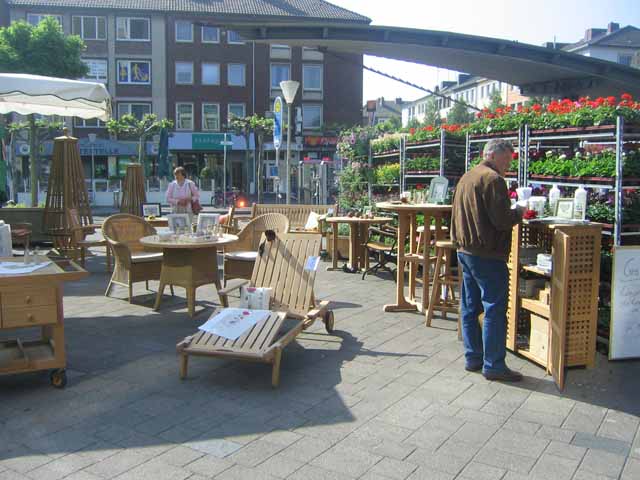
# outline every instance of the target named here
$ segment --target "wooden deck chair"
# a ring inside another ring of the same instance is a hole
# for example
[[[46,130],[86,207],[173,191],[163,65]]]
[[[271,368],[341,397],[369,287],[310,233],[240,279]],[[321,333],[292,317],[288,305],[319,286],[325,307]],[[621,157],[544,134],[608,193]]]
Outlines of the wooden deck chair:
[[[73,260],[77,261],[79,256],[81,266],[85,268],[86,251],[92,247],[104,247],[106,250],[106,259],[107,271],[111,271],[111,250],[108,241],[105,239],[86,240],[88,234],[94,233],[97,228],[102,228],[98,225],[88,225],[82,226],[80,222],[80,217],[76,209],[70,209],[68,212],[68,223],[71,229],[70,246],[70,254]]]
[[[235,341],[200,331],[177,344],[177,351],[180,356],[180,378],[186,378],[188,371],[188,359],[190,355],[232,358],[272,364],[272,384],[275,388],[279,385],[281,357],[283,349],[301,333],[319,319],[323,320],[327,332],[332,333],[334,325],[334,316],[327,301],[316,302],[313,290],[316,272],[305,269],[308,257],[319,257],[322,237],[318,234],[279,234],[272,242],[263,237],[261,252],[254,266],[251,280],[240,280],[231,285],[220,290],[219,295],[225,296],[244,285],[272,288],[272,312],[282,312],[256,325]],[[291,324],[284,328],[286,321]]]

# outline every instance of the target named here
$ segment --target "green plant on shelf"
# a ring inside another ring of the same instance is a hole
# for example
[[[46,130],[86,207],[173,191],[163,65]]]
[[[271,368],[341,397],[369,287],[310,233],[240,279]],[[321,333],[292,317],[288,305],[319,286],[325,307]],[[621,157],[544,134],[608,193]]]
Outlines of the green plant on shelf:
[[[519,160],[517,159],[512,159],[512,160],[507,171],[510,172],[517,172],[519,167]],[[477,157],[475,158],[470,160],[469,165],[469,169],[470,169],[478,165],[481,161],[481,157]]]
[[[374,175],[375,183],[379,185],[385,185],[398,184],[400,177],[400,163],[393,163],[379,166],[375,168]]]
[[[417,157],[407,160],[405,166],[406,171],[435,171],[439,170],[440,166],[440,157]]]
[[[371,149],[374,154],[379,154],[391,151],[398,150],[400,145],[400,134],[386,134],[383,136],[375,139],[371,141]]]
[[[614,206],[608,203],[604,202],[592,202],[587,207],[586,215],[588,219],[594,222],[609,224],[615,224],[615,210]]]

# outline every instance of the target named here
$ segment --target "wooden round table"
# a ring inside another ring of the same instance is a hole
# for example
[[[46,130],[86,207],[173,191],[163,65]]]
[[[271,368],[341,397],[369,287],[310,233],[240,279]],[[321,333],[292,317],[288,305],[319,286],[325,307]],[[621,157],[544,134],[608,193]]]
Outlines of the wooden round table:
[[[439,204],[418,204],[384,202],[375,204],[378,210],[391,211],[398,214],[398,243],[397,284],[396,303],[383,306],[385,311],[419,311],[426,314],[428,305],[430,278],[430,266],[431,260],[430,251],[432,238],[439,240],[446,238],[441,224],[445,217],[450,217],[452,206]],[[422,274],[423,291],[420,304],[415,299],[417,270],[422,264]],[[425,227],[422,236],[422,243],[418,245],[418,227],[416,218],[418,214],[423,214]],[[405,286],[404,272],[407,262],[409,266],[409,299],[405,297],[404,284]],[[407,235],[409,235],[409,251],[405,252],[404,247]],[[435,227],[433,231],[429,228],[433,218]]]
[[[195,314],[195,292],[198,287],[209,284],[214,284],[219,291],[222,287],[218,273],[217,248],[239,240],[236,235],[225,234],[217,239],[199,242],[161,241],[158,235],[144,237],[139,240],[142,245],[163,250],[163,257],[160,281],[154,310],[158,310],[160,305],[164,289],[166,285],[180,286],[186,288],[188,310],[190,317]],[[221,303],[226,307],[226,300],[221,297]]]
[[[332,270],[337,269],[338,245],[338,224],[348,224],[350,228],[349,245],[349,271],[353,273],[358,272],[365,263],[367,253],[364,245],[367,241],[368,229],[370,225],[387,223],[393,220],[389,217],[376,217],[372,218],[352,217],[328,217],[324,220],[332,226],[333,238]]]

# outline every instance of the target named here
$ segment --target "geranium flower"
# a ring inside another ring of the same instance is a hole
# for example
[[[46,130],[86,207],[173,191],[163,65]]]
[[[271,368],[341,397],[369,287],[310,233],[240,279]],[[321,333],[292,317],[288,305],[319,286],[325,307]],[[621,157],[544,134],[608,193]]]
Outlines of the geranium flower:
[[[512,159],[516,160],[517,159],[519,158],[519,155],[517,151],[513,151],[512,154]]]
[[[416,133],[416,129],[412,127],[412,128],[409,129],[409,131],[410,135],[414,135]]]
[[[539,104],[535,104],[531,107],[534,112],[540,112],[542,110],[542,106]]]
[[[607,97],[607,102],[609,105],[610,106],[615,106],[617,102],[616,101],[616,97],[612,96],[608,96],[610,97]]]
[[[628,93],[624,93],[621,95],[621,99],[627,101],[632,101],[633,99],[632,95]]]

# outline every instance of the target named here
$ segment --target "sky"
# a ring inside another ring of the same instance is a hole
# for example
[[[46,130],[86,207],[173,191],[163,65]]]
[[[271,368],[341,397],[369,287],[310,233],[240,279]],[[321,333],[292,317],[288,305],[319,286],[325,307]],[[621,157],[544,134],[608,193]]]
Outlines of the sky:
[[[537,0],[533,1],[517,0],[452,0],[446,1],[418,0],[328,0],[332,3],[372,18],[372,24],[445,31],[506,39],[537,45],[550,41],[572,43],[582,39],[587,28],[605,28],[609,22],[617,22],[622,27],[628,25],[640,26],[640,0]],[[431,89],[443,80],[455,80],[458,76],[453,72],[437,68],[365,55],[365,65],[403,78],[411,82]],[[364,71],[364,100],[382,97],[389,99],[400,97],[407,101],[425,96],[424,92],[370,72]]]

